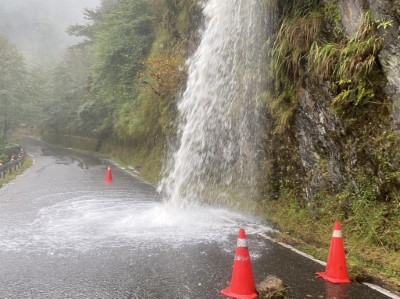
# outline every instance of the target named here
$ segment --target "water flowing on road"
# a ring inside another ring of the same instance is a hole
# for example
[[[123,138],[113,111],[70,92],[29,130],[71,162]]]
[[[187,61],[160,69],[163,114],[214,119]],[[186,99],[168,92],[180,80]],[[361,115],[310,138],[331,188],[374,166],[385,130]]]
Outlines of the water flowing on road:
[[[99,191],[84,191],[62,192],[34,198],[35,201],[52,201],[51,205],[44,206],[35,211],[35,218],[30,221],[22,222],[17,227],[13,225],[14,218],[2,217],[0,233],[0,248],[5,251],[18,251],[22,250],[33,251],[55,251],[68,249],[84,251],[107,247],[134,246],[145,248],[166,246],[178,247],[188,244],[215,242],[225,245],[229,235],[238,229],[238,223],[249,220],[241,214],[222,209],[199,207],[189,210],[183,210],[166,204],[160,201],[154,201],[154,197],[147,197],[142,194],[129,191],[117,190],[97,192]],[[267,228],[260,226],[253,229],[262,231]]]
[[[215,207],[193,206],[182,209],[164,202],[153,186],[134,177],[129,172],[112,165],[114,182],[104,183],[107,166],[112,162],[29,139],[23,141],[28,153],[34,155],[34,165],[11,183],[0,189],[0,298],[43,298],[47,299],[70,298],[166,298],[222,298],[220,291],[229,285],[238,231],[243,226],[246,230],[256,281],[259,282],[268,275],[275,275],[282,278],[300,298],[310,293],[324,295],[326,291],[324,282],[315,278],[315,272],[323,270],[322,266],[265,239],[261,235],[271,233],[271,228],[256,217]],[[344,289],[339,287],[338,292],[347,294],[352,298],[368,298],[369,290],[353,285]],[[386,298],[375,294],[376,299]]]
[[[0,298],[190,298],[191,294],[219,294],[217,289],[204,290],[214,278],[208,277],[204,280],[187,275],[192,267],[201,261],[194,271],[216,272],[208,268],[208,264],[213,268],[215,262],[208,263],[207,258],[212,252],[229,256],[233,249],[234,235],[240,226],[248,222],[249,234],[270,229],[253,217],[218,208],[194,207],[190,209],[180,209],[163,202],[153,186],[134,177],[128,172],[113,165],[113,183],[105,183],[104,178],[109,161],[67,150],[26,138],[24,143],[28,153],[34,156],[34,166],[21,176],[0,190]],[[253,257],[261,256],[262,245],[258,250],[254,250]]]

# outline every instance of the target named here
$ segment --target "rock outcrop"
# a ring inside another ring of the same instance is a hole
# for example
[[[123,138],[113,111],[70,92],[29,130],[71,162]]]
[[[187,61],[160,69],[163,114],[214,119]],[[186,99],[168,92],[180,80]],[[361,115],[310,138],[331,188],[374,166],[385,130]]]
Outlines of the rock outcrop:
[[[331,17],[324,16],[324,26],[319,33],[320,40],[319,44],[320,50],[327,45],[334,49],[341,49],[350,53],[353,65],[348,69],[356,71],[366,59],[373,57],[371,70],[356,79],[350,75],[339,78],[333,69],[340,70],[341,66],[331,64],[348,63],[339,59],[333,51],[319,54],[322,62],[326,64],[325,70],[333,74],[318,81],[313,78],[314,74],[307,59],[309,53],[301,53],[302,57],[299,62],[306,71],[299,77],[288,75],[285,80],[291,80],[294,88],[297,106],[289,129],[296,148],[291,150],[298,152],[298,171],[305,174],[301,179],[303,185],[302,190],[308,204],[312,203],[314,197],[322,193],[338,194],[348,187],[358,193],[362,188],[358,183],[365,177],[377,198],[388,200],[400,186],[400,181],[396,168],[399,163],[399,156],[393,148],[393,135],[400,135],[400,2],[392,0],[341,0],[337,2],[328,0],[323,0],[324,5],[330,5],[330,14],[335,6],[334,22]],[[371,16],[374,28],[368,37],[365,31],[366,16]],[[312,17],[304,16],[301,22],[297,15],[286,23],[299,22],[295,32],[300,28],[302,22],[309,22]],[[344,38],[332,38],[333,26],[340,26]],[[366,48],[365,53],[361,47],[365,47],[374,37],[379,50]],[[333,108],[336,101],[341,103],[340,113]],[[331,25],[338,20],[340,24]],[[347,44],[342,43],[347,38]],[[292,60],[298,59],[293,55]],[[322,56],[326,54],[324,62]]]

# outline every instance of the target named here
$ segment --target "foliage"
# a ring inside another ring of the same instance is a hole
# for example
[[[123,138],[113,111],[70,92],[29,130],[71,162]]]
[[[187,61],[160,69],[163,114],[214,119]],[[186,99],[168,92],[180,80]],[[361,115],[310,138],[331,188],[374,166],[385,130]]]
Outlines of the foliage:
[[[283,234],[284,242],[289,242],[299,249],[310,253],[320,260],[327,261],[330,238],[334,221],[341,220],[345,241],[346,253],[351,279],[360,279],[358,272],[363,274],[363,280],[370,280],[374,277],[378,277],[395,285],[399,285],[400,254],[398,241],[400,230],[399,224],[400,206],[398,202],[386,203],[378,202],[372,199],[365,198],[365,196],[374,193],[373,188],[369,187],[368,180],[359,178],[364,181],[365,193],[353,193],[346,189],[337,196],[331,196],[327,194],[318,194],[318,213],[314,217],[310,216],[307,206],[295,197],[290,189],[281,190],[280,200],[267,202],[265,209],[267,213],[266,218],[278,226]]]
[[[364,12],[361,27],[349,41],[344,35],[339,26],[340,17],[338,13],[337,5],[332,2],[322,5],[316,6],[314,1],[295,1],[293,5],[288,9],[277,34],[273,48],[271,68],[275,74],[275,93],[272,97],[270,108],[277,122],[278,131],[283,133],[283,128],[289,128],[288,115],[293,116],[296,109],[296,98],[295,93],[291,91],[304,84],[305,75],[319,83],[328,80],[334,84],[336,95],[331,107],[339,114],[345,114],[350,120],[354,115],[354,110],[348,108],[367,104],[371,101],[376,99],[377,94],[382,85],[381,72],[376,63],[377,57],[382,46],[384,37],[378,33],[378,27],[387,27],[385,23],[376,24],[373,20],[370,12]],[[289,92],[294,99],[283,101],[281,99],[287,99]],[[371,76],[375,76],[374,80],[367,80]],[[378,99],[382,103],[386,99]]]
[[[93,44],[95,40],[96,28],[96,24],[95,20],[100,19],[101,15],[101,12],[99,11],[94,10],[86,8],[84,11],[84,17],[88,22],[89,23],[83,25],[79,24],[72,25],[67,28],[67,33],[72,36],[83,37],[85,38],[85,40],[77,45],[78,47],[80,46],[84,46],[88,44]]]
[[[96,77],[101,83],[106,85],[115,84],[122,85],[127,92],[131,88],[134,79],[136,75],[142,68],[141,60],[147,55],[153,38],[151,25],[152,19],[150,14],[149,16],[147,1],[139,0],[133,1],[121,0],[103,13],[99,21],[95,36],[95,52],[96,54],[94,67]]]
[[[1,107],[0,112],[0,139],[4,141],[9,130],[18,125],[22,120],[21,114],[23,109],[22,107],[27,95],[26,83],[28,79],[24,61],[22,56],[15,47],[10,44],[5,38],[0,35],[0,103]]]
[[[49,116],[44,122],[47,126],[52,123],[52,129],[56,129],[61,133],[70,133],[96,136],[102,139],[120,132],[114,129],[116,123],[123,110],[137,100],[139,86],[138,79],[138,74],[143,68],[142,62],[149,53],[153,38],[153,17],[147,1],[141,0],[123,0],[119,1],[103,1],[101,7],[96,10],[85,10],[85,17],[90,22],[85,25],[75,25],[70,27],[68,32],[73,35],[84,37],[85,41],[70,49],[70,55],[55,69],[53,77],[53,90],[57,91],[53,102],[48,105],[46,111]],[[57,87],[58,81],[62,86]]]
[[[385,83],[385,78],[382,70],[377,62],[385,35],[385,31],[378,33],[378,27],[385,28],[391,25],[382,22],[377,23],[373,20],[370,12],[366,11],[363,15],[359,29],[352,38],[348,39],[339,27],[340,16],[336,5],[332,2],[322,5],[315,5],[315,1],[296,1],[286,11],[273,47],[271,68],[276,74],[275,79],[275,88],[269,98],[269,110],[275,121],[274,125],[275,133],[282,134],[289,133],[298,108],[297,91],[300,87],[310,84],[327,86],[334,99],[329,103],[333,113],[341,117],[341,124],[346,132],[352,132],[347,136],[342,136],[349,141],[344,143],[344,155],[348,160],[353,159],[345,153],[351,152],[355,145],[351,136],[358,136],[358,140],[367,145],[371,138],[384,134],[388,129],[390,118],[390,102],[383,90]],[[377,153],[382,147],[382,143],[377,145],[377,152],[370,151],[362,156],[358,154],[359,167],[384,164],[391,165],[388,161],[393,159],[394,150],[391,150],[391,158],[387,157],[386,161],[379,161]],[[386,183],[384,177],[391,177],[395,172],[395,167],[386,167],[385,175],[374,173],[373,177],[378,176],[381,183],[381,189]],[[350,177],[352,172],[348,171]]]
[[[9,142],[0,141],[0,159],[3,163],[3,164],[8,162],[13,154],[15,153],[19,153],[19,149],[22,147],[20,145],[15,143],[16,142],[8,141]]]
[[[141,80],[143,92],[147,99],[147,102],[143,102],[141,106],[145,126],[150,129],[149,135],[154,136],[158,132],[166,136],[174,132],[174,120],[176,117],[176,109],[175,104],[176,98],[186,78],[186,70],[183,59],[160,53],[149,58],[146,63],[146,72],[142,73]]]
[[[86,9],[84,12],[87,23],[83,25],[77,24],[68,28],[68,32],[72,35],[83,37],[84,41],[71,48],[70,53],[52,72],[49,85],[54,94],[53,100],[48,100],[44,110],[43,127],[51,127],[52,133],[91,135],[102,139],[113,138],[125,144],[145,143],[149,146],[163,146],[164,139],[175,134],[176,100],[186,78],[185,60],[196,40],[196,31],[201,19],[201,8],[197,0],[186,1],[166,0],[121,0],[117,1],[102,1],[100,7],[95,10]]]
[[[303,65],[305,56],[308,52],[312,43],[316,38],[321,29],[323,20],[323,13],[316,11],[306,15],[297,15],[292,18],[284,19],[280,29],[277,34],[272,53],[273,57],[272,63],[272,67],[277,76],[277,81],[284,81],[286,77],[292,80],[297,80],[301,79],[304,73]]]
[[[50,70],[44,67],[35,66],[31,66],[28,70],[28,80],[26,83],[26,88],[30,91],[27,95],[26,101],[24,101],[23,118],[23,122],[22,126],[27,127],[34,127],[40,125],[41,121],[47,117],[43,112],[43,108],[50,102],[52,101],[53,89],[51,85],[51,81]]]
[[[273,79],[275,88],[271,97],[269,108],[272,115],[276,121],[276,131],[282,133],[289,128],[297,107],[297,101],[295,91],[296,87],[302,84],[303,77],[306,73],[304,66],[307,62],[307,55],[313,42],[320,33],[323,26],[324,16],[323,12],[316,5],[316,1],[294,1],[292,6],[288,5],[279,30],[278,30],[272,50],[271,67],[271,71],[274,75]]]
[[[152,11],[154,11],[157,20],[161,20],[161,26],[158,27],[157,35],[159,37],[165,34],[163,47],[178,54],[182,54],[187,56],[187,51],[192,49],[193,42],[197,40],[197,36],[196,31],[198,28],[202,19],[200,1],[196,0],[151,0],[150,3]]]
[[[93,48],[95,55],[93,66],[93,85],[89,95],[89,100],[96,103],[96,110],[93,114],[104,117],[97,118],[97,123],[94,129],[94,133],[99,136],[106,136],[112,134],[113,128],[119,109],[126,106],[128,102],[134,101],[138,93],[137,74],[143,68],[142,61],[149,51],[153,39],[151,22],[152,18],[149,11],[147,1],[121,1],[109,6],[93,16],[94,41]],[[94,124],[87,124],[91,127]]]
[[[376,93],[382,84],[376,73],[378,72],[376,61],[383,42],[383,37],[377,33],[378,25],[376,25],[372,19],[370,12],[366,12],[363,16],[362,22],[359,29],[353,37],[349,40],[343,38],[341,41],[334,43],[318,40],[313,43],[308,54],[308,69],[311,75],[315,77],[318,82],[326,80],[331,80],[335,82],[337,87],[337,94],[332,103],[332,107],[340,114],[352,112],[351,108],[367,104],[373,100],[377,101]],[[367,80],[375,72],[374,80]],[[382,101],[383,99],[377,100]]]
[[[42,97],[42,111],[43,115],[41,124],[42,128],[46,128],[50,127],[53,133],[66,133],[70,134],[79,131],[84,131],[79,127],[83,125],[79,121],[77,111],[80,105],[86,101],[88,86],[91,82],[89,68],[91,59],[90,48],[86,47],[76,47],[68,50],[62,61],[51,70],[47,71],[47,86],[39,93]]]
[[[181,1],[155,1],[150,2],[151,9],[156,19],[163,19],[162,23],[155,27],[157,38],[154,42],[150,54],[142,63],[143,68],[138,74],[137,82],[138,94],[134,101],[126,102],[117,113],[115,129],[120,138],[134,142],[142,142],[153,148],[156,144],[163,144],[166,138],[175,134],[176,103],[177,97],[186,78],[185,54],[188,50],[191,36],[196,27],[188,21],[194,20],[199,13],[199,8],[196,1],[187,2]]]

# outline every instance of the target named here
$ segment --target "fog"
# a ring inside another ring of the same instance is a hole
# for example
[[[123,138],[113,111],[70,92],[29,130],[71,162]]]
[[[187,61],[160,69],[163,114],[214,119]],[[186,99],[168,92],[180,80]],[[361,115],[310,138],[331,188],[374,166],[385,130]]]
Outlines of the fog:
[[[0,0],[0,34],[6,36],[10,42],[14,44],[23,54],[27,61],[34,63],[43,63],[53,61],[61,56],[67,47],[77,43],[79,39],[70,36],[65,32],[67,27],[76,23],[85,23],[83,12],[84,8],[97,8],[100,4],[100,0]]]

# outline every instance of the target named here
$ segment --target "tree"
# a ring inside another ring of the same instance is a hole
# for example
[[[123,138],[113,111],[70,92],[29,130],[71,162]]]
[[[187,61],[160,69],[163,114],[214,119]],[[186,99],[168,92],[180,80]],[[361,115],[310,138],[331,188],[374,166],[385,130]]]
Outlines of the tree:
[[[26,95],[26,88],[27,74],[23,58],[16,48],[9,43],[6,38],[0,36],[0,134],[3,141],[6,139],[8,131],[14,127],[21,120],[17,119],[20,114],[21,107]]]
[[[78,46],[86,45],[91,47],[94,54],[92,78],[90,89],[85,102],[81,103],[78,111],[79,119],[84,126],[97,136],[105,137],[115,132],[115,123],[126,106],[136,102],[140,83],[139,74],[144,68],[143,62],[149,54],[154,38],[153,17],[148,2],[144,0],[122,0],[118,1],[102,1],[102,6],[95,11],[86,9],[85,15],[90,24],[84,25],[74,25],[69,28],[69,33],[78,36],[84,37],[85,41]],[[138,115],[140,111],[135,111],[134,115]]]
[[[86,102],[90,91],[91,79],[90,71],[91,61],[91,49],[90,45],[82,45],[78,47],[73,47],[69,49],[61,62],[51,71],[49,81],[50,99],[44,107],[43,114],[43,127],[51,127],[52,132],[63,133],[76,133],[80,134],[87,133],[84,127],[80,122],[78,115],[79,107]]]
[[[81,24],[76,24],[68,27],[67,29],[67,33],[72,36],[81,37],[85,38],[85,40],[77,45],[76,47],[83,46],[81,45],[93,44],[95,39],[96,30],[96,26],[100,20],[102,14],[100,10],[95,10],[86,8],[84,11],[84,17],[88,22],[89,23],[83,25]]]

